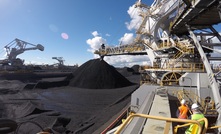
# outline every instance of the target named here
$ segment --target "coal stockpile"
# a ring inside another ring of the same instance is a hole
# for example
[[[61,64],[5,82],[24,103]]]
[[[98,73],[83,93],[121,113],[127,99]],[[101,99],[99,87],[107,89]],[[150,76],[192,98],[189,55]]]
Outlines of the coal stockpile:
[[[69,86],[82,88],[99,89],[106,89],[119,88],[133,85],[133,83],[132,83],[122,75],[112,66],[107,63],[103,60],[97,59],[92,59],[94,60],[90,60],[80,66],[74,73],[74,77],[70,82]]]

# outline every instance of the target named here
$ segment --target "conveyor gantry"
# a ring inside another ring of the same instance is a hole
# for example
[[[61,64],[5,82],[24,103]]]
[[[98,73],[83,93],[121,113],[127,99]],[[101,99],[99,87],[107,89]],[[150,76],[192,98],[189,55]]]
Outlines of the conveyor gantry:
[[[221,22],[220,15],[220,4],[219,0],[189,0],[186,7],[184,9],[180,14],[177,14],[177,17],[173,23],[172,27],[171,28],[171,33],[175,34],[180,35],[187,33],[188,33],[188,29],[184,26],[187,24],[188,25],[194,26],[195,29],[204,29],[208,28],[212,25],[213,25],[217,24]]]
[[[102,44],[100,49],[95,51],[94,53],[100,55],[102,57],[106,56],[119,55],[147,55],[147,53],[144,45],[140,44],[133,44],[121,45],[113,47],[106,47],[104,46],[106,45]]]

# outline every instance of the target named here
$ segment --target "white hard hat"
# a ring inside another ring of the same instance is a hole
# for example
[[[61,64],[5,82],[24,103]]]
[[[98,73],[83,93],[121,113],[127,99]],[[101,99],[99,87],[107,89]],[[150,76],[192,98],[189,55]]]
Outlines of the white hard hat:
[[[192,103],[191,109],[195,109],[199,107],[198,106],[195,102],[193,105]]]
[[[186,101],[183,99],[181,100],[181,104],[185,104]]]

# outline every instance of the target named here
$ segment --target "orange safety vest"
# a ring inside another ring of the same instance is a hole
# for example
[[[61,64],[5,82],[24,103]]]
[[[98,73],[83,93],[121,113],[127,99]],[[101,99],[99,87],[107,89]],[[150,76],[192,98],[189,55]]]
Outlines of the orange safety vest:
[[[181,119],[187,119],[188,116],[187,115],[189,109],[186,105],[182,105],[178,108],[179,110],[179,114],[178,118]]]

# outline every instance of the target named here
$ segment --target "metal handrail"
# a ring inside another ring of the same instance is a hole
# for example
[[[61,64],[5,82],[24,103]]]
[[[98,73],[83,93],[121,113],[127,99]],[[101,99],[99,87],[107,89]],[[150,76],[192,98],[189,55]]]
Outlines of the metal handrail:
[[[114,134],[120,134],[120,133],[125,127],[129,122],[130,121],[135,117],[148,118],[157,120],[166,121],[165,129],[164,130],[164,134],[168,134],[169,132],[169,128],[172,123],[173,122],[177,122],[186,123],[188,123],[184,125],[186,126],[191,125],[191,124],[195,124],[199,126],[198,134],[201,134],[201,131],[202,133],[203,134],[207,131],[208,125],[208,120],[205,118],[201,119],[198,121],[194,120],[184,119],[186,120],[182,119],[172,118],[156,116],[149,115],[143,114],[133,113],[129,115],[123,122],[115,132]],[[201,121],[204,121],[204,127],[203,132],[202,130],[202,126],[201,126],[199,121]]]
[[[176,95],[180,102],[182,99],[186,99],[186,97],[187,97],[194,102],[196,102],[200,104],[200,106],[204,109],[202,109],[204,112],[205,114],[205,112],[207,108],[206,109],[207,104],[205,102],[206,99],[203,99],[194,93],[195,92],[184,90],[186,91],[180,90],[182,91],[175,91],[172,93],[176,94]],[[212,104],[210,109],[212,110],[215,109],[214,104],[214,100],[210,100],[212,101],[210,103]],[[191,103],[190,104],[191,106]]]
[[[218,126],[214,126],[208,127],[208,130],[216,129],[221,128],[221,125],[216,125]]]
[[[204,121],[204,128],[202,131],[201,129],[202,133],[203,134],[205,134],[208,128],[208,120],[205,118],[203,118],[196,121],[200,122]],[[185,123],[187,124],[179,125],[175,126],[174,132],[177,133],[177,131],[179,128],[186,127],[194,123]],[[200,128],[199,126],[198,134],[201,134],[201,132],[199,132]],[[202,127],[200,124],[201,128],[202,130]],[[198,125],[198,124],[197,123],[197,125]]]
[[[196,98],[196,96],[199,104],[200,102],[200,106],[201,105],[203,109],[203,113],[205,114],[207,110],[207,105],[205,103],[205,99],[203,99],[198,96],[193,92],[189,91],[188,91],[184,91],[188,93],[189,92],[190,98],[190,99],[195,100],[192,98]],[[177,95],[178,100],[180,101],[186,97],[184,97],[184,93],[183,89],[182,91],[175,91],[174,89],[173,93]],[[207,128],[207,130],[211,130],[219,128],[221,128],[221,125],[216,125],[218,126],[212,126]],[[212,106],[210,109],[213,110],[215,109],[214,104],[214,100],[211,100]],[[191,109],[190,112],[192,115]]]
[[[122,45],[113,47],[109,47],[102,49],[104,48],[99,48],[99,50],[97,50],[93,53],[105,56],[117,55],[122,54],[120,55],[132,53],[137,54],[135,53],[141,54],[139,53],[147,54],[145,48],[145,46],[140,44],[125,44],[127,45]]]
[[[203,63],[193,63],[189,62],[185,63],[181,62],[177,62],[181,65],[178,67],[169,68],[170,64],[171,63],[167,62],[165,64],[166,67],[160,67],[156,65],[152,66],[147,66],[149,65],[145,66],[146,65],[140,66],[140,70],[151,69],[159,69],[166,70],[164,69],[179,70],[189,70],[191,72],[196,72],[196,70],[200,70],[200,71],[204,72],[205,69],[204,68]]]

